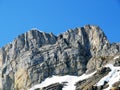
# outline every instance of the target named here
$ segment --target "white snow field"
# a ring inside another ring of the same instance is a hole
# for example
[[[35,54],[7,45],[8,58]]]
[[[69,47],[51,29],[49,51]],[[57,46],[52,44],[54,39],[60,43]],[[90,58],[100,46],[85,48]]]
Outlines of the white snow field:
[[[34,89],[45,87],[52,84],[56,83],[69,82],[65,84],[68,84],[62,88],[64,89],[62,90],[75,90],[75,86],[74,86],[76,82],[81,81],[79,80],[83,80],[90,77],[96,73],[97,72],[92,72],[94,73],[88,74],[89,75],[84,74],[80,76],[72,76],[68,75],[62,76],[53,76],[49,78],[45,79],[46,80],[41,83],[36,85],[29,89],[30,90],[36,90]]]

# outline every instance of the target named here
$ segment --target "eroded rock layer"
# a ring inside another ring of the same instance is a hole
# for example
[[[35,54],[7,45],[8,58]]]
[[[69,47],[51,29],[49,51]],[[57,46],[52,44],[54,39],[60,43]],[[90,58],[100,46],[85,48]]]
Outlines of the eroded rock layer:
[[[97,26],[90,25],[86,25],[86,26],[78,28],[76,28],[73,30],[69,30],[64,33],[59,35],[60,36],[56,36],[51,33],[47,33],[41,32],[37,30],[31,30],[23,34],[18,36],[14,41],[0,49],[0,89],[3,90],[27,90],[34,85],[39,83],[43,81],[44,79],[53,75],[81,75],[86,72],[87,73],[88,73],[92,72],[101,67],[107,63],[111,61],[111,57],[115,55],[120,52],[120,44],[118,43],[111,44],[108,40],[103,31]],[[106,60],[107,57],[110,60]]]

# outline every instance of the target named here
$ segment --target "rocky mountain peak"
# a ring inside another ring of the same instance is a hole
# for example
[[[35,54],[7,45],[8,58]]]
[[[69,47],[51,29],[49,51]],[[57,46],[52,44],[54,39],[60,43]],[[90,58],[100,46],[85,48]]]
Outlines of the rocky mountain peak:
[[[36,29],[33,29],[25,33],[20,35],[11,43],[7,45],[0,49],[0,89],[3,90],[27,90],[34,85],[39,83],[46,79],[46,78],[51,76],[54,75],[74,75],[78,76],[83,74],[87,72],[88,73],[92,72],[101,67],[107,63],[111,61],[109,60],[107,61],[106,59],[111,59],[112,57],[120,52],[120,44],[117,43],[111,44],[109,42],[103,31],[97,26],[91,25],[86,25],[86,26],[69,30],[64,33],[57,36],[51,33],[48,33],[42,32]]]
[[[79,44],[79,46],[81,46],[85,48],[85,50],[90,51],[91,49],[91,53],[94,54],[94,52],[95,52],[99,51],[103,49],[107,49],[108,48],[110,44],[106,36],[103,31],[99,28],[99,26],[90,25],[86,25],[86,26],[78,28],[75,28],[73,31],[72,29],[67,31],[67,32],[64,33],[60,36],[64,36],[62,37],[68,42],[72,44],[72,46],[75,46]]]
[[[24,48],[22,47],[26,48],[30,48],[28,49],[33,48],[37,48],[38,46],[38,48],[42,46],[42,45],[49,44],[55,44],[56,42],[56,36],[52,34],[47,33],[36,30],[31,30],[27,32],[26,33],[19,36],[17,36],[19,37],[15,39],[16,43],[18,48]],[[20,45],[22,46],[19,46]]]

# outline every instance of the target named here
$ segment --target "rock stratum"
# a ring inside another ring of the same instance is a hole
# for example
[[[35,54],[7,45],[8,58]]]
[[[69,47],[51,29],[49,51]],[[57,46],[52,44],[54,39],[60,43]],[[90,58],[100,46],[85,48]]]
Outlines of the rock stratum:
[[[51,33],[48,33],[42,32],[38,30],[31,30],[25,33],[18,36],[14,41],[0,49],[0,90],[28,90],[35,85],[40,83],[46,79],[46,78],[51,77],[54,75],[64,76],[65,75],[70,75],[79,76],[85,73],[89,74],[93,72],[95,71],[99,72],[97,73],[92,77],[90,78],[76,83],[76,90],[97,90],[94,85],[103,77],[108,74],[109,69],[103,69],[104,66],[109,63],[113,64],[115,66],[120,66],[120,60],[119,58],[115,59],[115,56],[120,56],[120,43],[110,43],[103,31],[98,26],[90,25],[86,25],[86,26],[69,30],[57,36]],[[42,89],[35,89],[38,90],[61,90],[64,85],[56,83],[54,84],[49,86]],[[93,79],[94,76],[96,79]],[[99,88],[99,90],[103,90],[101,89]],[[89,83],[92,82],[91,84]],[[106,86],[101,86],[104,87]],[[48,88],[51,87],[53,88]]]

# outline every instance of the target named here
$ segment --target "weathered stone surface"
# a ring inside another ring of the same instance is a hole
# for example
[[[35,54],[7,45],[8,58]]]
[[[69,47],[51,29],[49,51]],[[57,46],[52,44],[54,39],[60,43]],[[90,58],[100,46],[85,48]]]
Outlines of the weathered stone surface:
[[[34,85],[39,83],[43,81],[46,78],[53,75],[68,75],[66,74],[73,75],[81,75],[87,71],[87,73],[89,73],[104,66],[105,64],[112,61],[112,59],[114,64],[116,60],[113,60],[113,56],[120,52],[120,44],[116,43],[110,44],[107,38],[102,30],[97,26],[90,25],[86,25],[86,26],[72,30],[69,30],[64,33],[59,35],[60,36],[56,36],[51,33],[47,33],[41,32],[37,30],[31,30],[27,32],[24,34],[18,36],[14,41],[0,49],[0,86],[1,90],[27,90]]]
[[[42,88],[42,90],[62,90],[63,86],[63,84],[57,83],[50,85],[46,87]]]
[[[120,81],[117,82],[112,85],[112,86],[111,90],[120,90]]]
[[[105,68],[107,67],[103,68],[100,68],[102,69],[98,70],[96,74],[95,74],[91,77],[82,81],[77,82],[76,85],[76,90],[102,90],[103,89],[105,85],[98,87],[94,85],[102,78],[110,72],[110,68]]]

